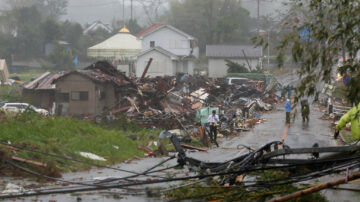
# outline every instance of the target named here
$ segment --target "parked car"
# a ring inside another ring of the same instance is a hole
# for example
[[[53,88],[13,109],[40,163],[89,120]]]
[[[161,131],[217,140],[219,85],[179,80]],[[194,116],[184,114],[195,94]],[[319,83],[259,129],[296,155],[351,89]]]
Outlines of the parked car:
[[[7,113],[22,113],[26,111],[26,110],[30,110],[38,113],[42,115],[47,116],[49,115],[49,112],[47,110],[39,108],[37,108],[34,106],[27,103],[3,103],[1,104],[0,105],[0,109],[1,109]]]
[[[226,83],[229,85],[240,85],[245,83],[249,81],[249,79],[248,78],[236,77],[227,77],[226,79]]]

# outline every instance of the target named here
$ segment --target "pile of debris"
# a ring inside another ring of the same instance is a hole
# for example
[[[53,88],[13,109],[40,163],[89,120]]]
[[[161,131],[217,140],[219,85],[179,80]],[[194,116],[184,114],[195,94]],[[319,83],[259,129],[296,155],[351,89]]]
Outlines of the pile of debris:
[[[112,115],[121,112],[126,114],[127,118],[134,121],[140,125],[148,127],[160,127],[169,129],[190,128],[201,124],[196,122],[196,112],[205,107],[215,107],[219,109],[221,120],[221,128],[227,128],[222,131],[227,134],[236,129],[244,130],[253,126],[252,122],[259,123],[259,111],[268,111],[272,109],[273,104],[277,103],[279,100],[272,89],[266,90],[267,85],[262,81],[252,81],[244,83],[240,85],[227,85],[224,81],[218,80],[211,80],[203,77],[195,76],[190,76],[185,74],[174,77],[162,77],[138,79],[131,80],[134,89],[127,89],[128,93],[121,101],[117,107],[112,110]]]
[[[259,81],[251,80],[244,80],[244,82],[233,85],[229,85],[222,79],[213,80],[203,77],[184,74],[180,74],[175,77],[158,77],[154,78],[144,77],[136,79],[131,79],[119,72],[110,64],[106,62],[98,62],[86,68],[83,72],[87,72],[108,80],[107,82],[118,84],[117,86],[125,86],[119,84],[127,83],[126,87],[119,87],[118,92],[121,95],[116,106],[105,112],[103,117],[113,119],[115,114],[124,113],[127,118],[145,127],[157,127],[169,129],[178,129],[194,131],[197,130],[190,130],[206,123],[206,121],[200,121],[206,119],[209,114],[209,109],[207,114],[201,114],[202,118],[198,119],[197,116],[198,112],[205,108],[214,108],[220,113],[220,132],[225,135],[229,135],[234,131],[247,130],[253,127],[257,123],[261,122],[259,115],[260,111],[267,111],[271,110],[273,105],[279,100],[275,93],[277,84],[274,79],[268,79]]]

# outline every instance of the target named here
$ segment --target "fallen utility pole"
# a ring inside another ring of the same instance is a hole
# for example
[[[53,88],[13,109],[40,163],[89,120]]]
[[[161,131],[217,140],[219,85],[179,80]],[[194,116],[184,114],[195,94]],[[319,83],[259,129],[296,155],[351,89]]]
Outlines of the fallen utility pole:
[[[297,192],[281,197],[280,197],[276,199],[270,200],[267,202],[280,202],[289,200],[293,199],[309,194],[320,191],[321,190],[333,187],[334,186],[346,183],[353,180],[360,178],[360,172],[358,172],[354,174],[347,177],[345,177],[335,181],[325,183],[314,187],[310,188]]]
[[[145,78],[145,74],[146,75],[151,64],[153,60],[153,58],[150,58],[144,71],[141,77],[140,81],[141,81]]]

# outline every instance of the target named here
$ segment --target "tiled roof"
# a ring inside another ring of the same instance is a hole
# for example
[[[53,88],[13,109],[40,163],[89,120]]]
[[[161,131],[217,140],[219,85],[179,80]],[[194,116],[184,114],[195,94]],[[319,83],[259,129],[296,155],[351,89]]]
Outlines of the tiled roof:
[[[154,24],[149,27],[141,31],[135,35],[138,39],[139,38],[144,35],[164,25],[162,24]]]
[[[218,58],[245,58],[244,53],[245,52],[246,57],[251,58],[257,58],[262,57],[262,51],[261,47],[256,47],[249,45],[207,45],[206,48],[206,55],[207,57]]]

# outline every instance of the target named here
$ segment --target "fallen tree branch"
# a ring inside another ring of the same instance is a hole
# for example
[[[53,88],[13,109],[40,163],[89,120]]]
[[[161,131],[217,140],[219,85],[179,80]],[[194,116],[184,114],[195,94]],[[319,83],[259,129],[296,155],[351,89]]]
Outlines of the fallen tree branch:
[[[274,199],[267,201],[270,202],[280,202],[285,201],[303,196],[309,194],[320,191],[321,190],[333,187],[334,186],[346,183],[353,180],[360,178],[360,172],[358,172],[354,174],[347,177],[342,178],[335,181],[328,182],[314,187],[299,191],[291,194]]]

